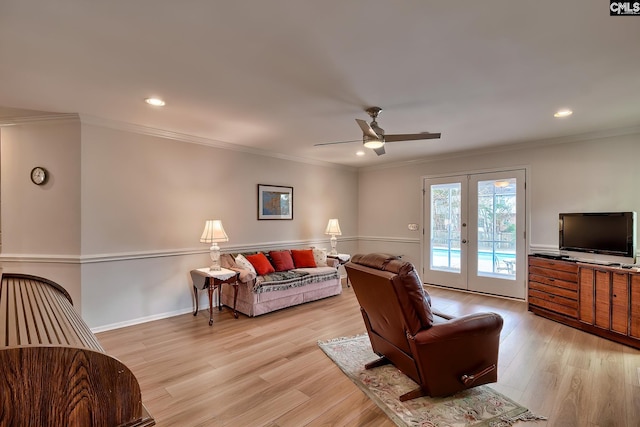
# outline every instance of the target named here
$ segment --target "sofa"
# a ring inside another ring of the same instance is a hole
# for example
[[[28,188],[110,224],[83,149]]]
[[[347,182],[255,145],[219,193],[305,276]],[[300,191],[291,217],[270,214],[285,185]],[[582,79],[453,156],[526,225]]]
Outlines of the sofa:
[[[268,250],[221,255],[221,266],[239,272],[238,288],[236,310],[250,317],[257,316],[285,308],[337,295],[343,291],[338,269],[338,259],[327,258],[325,249],[309,248],[307,249],[290,249]],[[234,289],[230,286],[222,287],[221,303],[229,307],[234,307]]]

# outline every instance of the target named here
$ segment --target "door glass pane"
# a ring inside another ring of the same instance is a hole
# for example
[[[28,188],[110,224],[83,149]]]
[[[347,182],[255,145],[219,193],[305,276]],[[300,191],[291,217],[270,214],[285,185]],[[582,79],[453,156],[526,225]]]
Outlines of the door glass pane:
[[[460,239],[461,241],[460,230],[461,188],[461,183],[448,183],[450,184],[431,185],[431,222],[430,226],[431,234],[431,252],[430,256],[431,264],[431,269],[451,271],[460,271]]]
[[[478,275],[491,276],[499,276],[504,279],[515,280],[516,256],[516,178],[506,179],[478,181],[478,225],[477,230],[478,254]]]

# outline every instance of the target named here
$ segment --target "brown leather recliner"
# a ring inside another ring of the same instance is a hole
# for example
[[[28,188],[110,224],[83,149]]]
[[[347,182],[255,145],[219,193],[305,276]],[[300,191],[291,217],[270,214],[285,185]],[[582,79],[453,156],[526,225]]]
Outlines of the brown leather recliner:
[[[451,395],[461,390],[496,381],[500,332],[503,324],[502,317],[494,313],[479,313],[455,318],[436,312],[432,312],[430,299],[413,265],[392,255],[375,253],[365,255],[357,253],[345,267],[351,284],[358,300],[373,350],[381,358],[366,365],[368,369],[388,363],[392,364],[418,384],[419,388],[400,396],[400,400],[404,401],[426,395],[434,397]]]

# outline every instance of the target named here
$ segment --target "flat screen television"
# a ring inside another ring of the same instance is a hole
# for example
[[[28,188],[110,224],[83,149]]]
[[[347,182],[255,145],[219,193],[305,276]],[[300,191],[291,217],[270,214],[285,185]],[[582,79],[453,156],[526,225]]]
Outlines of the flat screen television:
[[[559,213],[559,244],[560,250],[592,253],[625,257],[635,257],[635,212],[606,212],[602,213]]]

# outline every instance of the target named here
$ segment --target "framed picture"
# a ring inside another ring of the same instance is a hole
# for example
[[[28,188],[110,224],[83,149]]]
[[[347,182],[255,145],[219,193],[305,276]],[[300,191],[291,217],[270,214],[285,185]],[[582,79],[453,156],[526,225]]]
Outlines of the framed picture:
[[[258,220],[293,220],[293,187],[268,185],[258,184]]]

